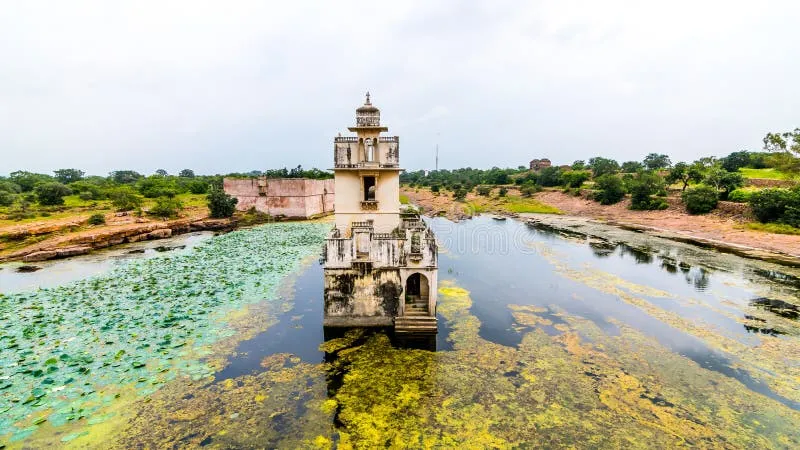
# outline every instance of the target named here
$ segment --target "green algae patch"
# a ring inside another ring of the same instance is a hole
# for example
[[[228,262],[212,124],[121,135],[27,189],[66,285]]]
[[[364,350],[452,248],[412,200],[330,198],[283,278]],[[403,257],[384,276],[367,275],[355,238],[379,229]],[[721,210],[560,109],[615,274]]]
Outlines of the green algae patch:
[[[8,440],[29,439],[31,426],[59,433],[58,427],[103,426],[117,403],[151,395],[176,378],[195,380],[208,379],[225,361],[211,358],[211,345],[231,337],[235,332],[231,325],[246,321],[236,313],[262,300],[273,298],[286,277],[298,268],[304,259],[317,254],[329,225],[321,223],[268,224],[215,237],[186,252],[130,261],[106,274],[56,287],[29,292],[0,295],[0,322],[6,324],[0,333],[0,429]],[[257,328],[267,327],[270,319],[264,319]],[[67,441],[76,443],[84,438],[77,436]],[[266,316],[274,319],[279,311]]]
[[[800,414],[772,400],[743,388],[737,381],[699,366],[689,359],[667,349],[639,331],[616,322],[621,334],[610,337],[590,321],[570,316],[550,305],[546,310],[566,320],[558,325],[564,334],[549,336],[537,328],[525,333],[518,349],[495,344],[478,337],[479,321],[469,314],[469,292],[445,280],[440,291],[440,310],[455,333],[455,352],[433,352],[393,348],[386,337],[378,334],[356,342],[353,352],[343,352],[338,341],[339,358],[333,363],[346,368],[339,387],[332,393],[339,411],[337,415],[339,448],[421,448],[464,447],[474,448],[561,447],[640,448],[695,447],[760,448],[797,446],[800,436],[795,426]],[[517,306],[511,308],[535,324],[545,323],[545,308]]]
[[[152,401],[135,404],[127,422],[119,426],[109,447],[135,447],[152,448],[205,445],[214,448],[495,448],[542,447],[651,448],[694,447],[747,448],[796,447],[800,442],[800,414],[775,401],[747,390],[738,382],[667,349],[646,334],[615,321],[619,334],[610,336],[590,321],[567,314],[555,306],[512,305],[510,311],[525,315],[530,324],[540,324],[555,315],[564,321],[556,325],[563,334],[551,337],[535,327],[524,333],[517,349],[489,342],[479,336],[480,321],[470,313],[470,293],[449,280],[442,280],[439,309],[451,331],[455,351],[435,352],[394,347],[385,334],[353,329],[320,345],[330,357],[320,364],[308,364],[287,353],[268,354],[261,362],[262,372],[217,382],[170,382],[149,397]]]

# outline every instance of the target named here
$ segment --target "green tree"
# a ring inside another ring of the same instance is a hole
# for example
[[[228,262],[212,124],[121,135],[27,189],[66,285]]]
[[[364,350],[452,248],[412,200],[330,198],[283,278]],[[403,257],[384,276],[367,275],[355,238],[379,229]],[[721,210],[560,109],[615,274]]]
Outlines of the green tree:
[[[186,178],[193,178],[195,177],[195,173],[190,169],[184,169],[179,172],[179,177]]]
[[[58,182],[47,182],[36,186],[35,191],[38,202],[42,205],[46,205],[50,206],[55,205],[63,205],[64,203],[63,197],[71,194],[71,190],[66,186]]]
[[[56,180],[63,184],[67,184],[82,180],[85,174],[83,171],[76,169],[60,169],[54,171],[55,176]]]
[[[559,186],[561,183],[561,169],[557,167],[551,166],[543,169],[538,173],[537,178],[537,184],[542,186],[549,187]]]
[[[780,133],[768,133],[763,139],[764,150],[775,154],[769,159],[772,165],[780,170],[795,173],[800,171],[800,163],[797,156],[800,155],[800,128],[795,128],[793,131]]]
[[[595,192],[593,195],[593,199],[604,205],[608,205],[617,203],[623,199],[626,193],[626,190],[623,182],[618,176],[610,174],[605,174],[595,179]]]
[[[670,184],[678,182],[682,182],[682,191],[685,191],[691,181],[692,182],[699,183],[703,178],[703,174],[702,167],[698,162],[690,165],[684,162],[679,162],[672,168],[666,178],[666,181]]]
[[[715,166],[710,169],[706,175],[704,183],[714,187],[719,191],[721,191],[720,198],[726,200],[730,192],[744,184],[744,178],[742,174],[738,172],[728,172],[720,166]]]
[[[156,201],[155,205],[149,209],[148,214],[163,218],[172,218],[178,215],[183,206],[181,202],[177,199],[168,197],[159,197]]]
[[[207,195],[207,200],[211,218],[224,218],[231,217],[234,213],[236,204],[238,203],[238,199],[230,196],[221,189],[216,188],[212,188]]]
[[[9,180],[22,188],[22,192],[32,192],[37,185],[40,184],[54,181],[54,178],[48,175],[35,173],[24,171],[17,171],[10,173]]]
[[[574,171],[570,171],[562,173],[561,178],[563,184],[568,187],[577,188],[581,187],[582,184],[590,178],[590,173],[587,171],[572,170]]]
[[[9,180],[4,179],[0,178],[0,192],[8,192],[13,194],[17,194],[22,192],[22,188],[17,184]]]
[[[614,174],[618,172],[620,168],[618,162],[614,160],[601,157],[594,157],[589,160],[588,166],[592,171],[594,177],[596,178],[606,174]]]
[[[785,213],[787,208],[800,206],[799,195],[787,189],[779,188],[770,188],[754,192],[750,196],[749,202],[752,211],[755,216],[760,222],[764,223],[777,221],[781,219]]]
[[[636,161],[627,161],[622,164],[621,169],[622,173],[635,173],[639,171],[644,169],[644,165],[640,162]]]
[[[193,194],[206,194],[208,191],[210,183],[208,181],[201,179],[192,179],[186,186],[189,191]]]
[[[631,195],[631,204],[630,209],[637,210],[647,210],[666,209],[667,203],[662,199],[652,197],[664,190],[664,179],[654,172],[640,172],[630,180],[629,187],[629,191]]]
[[[13,193],[8,191],[0,190],[0,206],[2,206],[6,207],[12,205],[16,198],[16,194]]]
[[[686,190],[682,194],[682,200],[687,210],[691,214],[704,214],[709,212],[716,208],[718,201],[719,191],[713,187],[705,185],[699,185]]]
[[[146,198],[169,197],[173,197],[179,192],[173,179],[158,175],[154,175],[138,180],[136,186],[139,192]]]
[[[643,163],[647,169],[652,170],[656,170],[663,169],[667,168],[671,166],[671,162],[669,156],[665,154],[650,153],[643,159]]]
[[[122,170],[120,171],[114,171],[109,174],[113,181],[119,184],[131,184],[144,177],[137,172],[130,170]]]
[[[574,170],[578,171],[583,170],[587,168],[586,164],[584,160],[577,160],[573,162],[571,166],[572,170]]]
[[[167,171],[164,169],[157,169],[154,174],[161,177],[166,177],[169,175]]]
[[[744,167],[748,167],[750,165],[751,161],[750,153],[745,150],[741,150],[743,151],[733,152],[720,160],[722,168],[730,172],[735,172]]]
[[[120,211],[129,211],[141,207],[143,199],[131,186],[121,186],[110,191],[109,194],[113,206]]]

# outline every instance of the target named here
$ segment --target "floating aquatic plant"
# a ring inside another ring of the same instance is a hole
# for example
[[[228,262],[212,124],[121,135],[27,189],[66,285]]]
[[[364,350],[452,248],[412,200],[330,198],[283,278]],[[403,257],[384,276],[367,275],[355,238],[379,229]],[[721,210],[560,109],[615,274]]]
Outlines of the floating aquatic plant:
[[[209,345],[231,333],[223,318],[243,305],[270,298],[285,276],[295,270],[303,259],[318,252],[328,225],[317,223],[271,224],[222,235],[209,240],[189,251],[128,262],[106,274],[56,287],[27,292],[0,295],[0,430],[12,442],[26,437],[37,427],[84,420],[94,422],[123,386],[133,386],[140,395],[149,394],[178,375],[199,379],[212,375],[215,368],[201,359],[209,353]]]

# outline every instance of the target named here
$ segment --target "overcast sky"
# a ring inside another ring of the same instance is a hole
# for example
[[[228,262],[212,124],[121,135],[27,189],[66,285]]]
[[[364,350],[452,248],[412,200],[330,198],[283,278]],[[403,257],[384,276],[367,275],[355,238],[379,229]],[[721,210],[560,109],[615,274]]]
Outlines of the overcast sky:
[[[391,134],[401,136],[401,165],[409,169],[433,168],[435,143],[440,145],[440,168],[517,166],[543,156],[561,164],[598,155],[638,161],[648,152],[668,153],[676,161],[745,149],[758,150],[764,133],[800,127],[800,2],[743,1],[451,1],[335,2],[199,1],[8,1],[0,9],[0,175],[19,169],[45,172],[73,166],[97,175],[119,168],[149,173],[161,167],[172,173],[187,167],[199,173],[222,173],[288,166],[329,168],[332,164],[332,138],[354,122],[354,113],[368,88]]]

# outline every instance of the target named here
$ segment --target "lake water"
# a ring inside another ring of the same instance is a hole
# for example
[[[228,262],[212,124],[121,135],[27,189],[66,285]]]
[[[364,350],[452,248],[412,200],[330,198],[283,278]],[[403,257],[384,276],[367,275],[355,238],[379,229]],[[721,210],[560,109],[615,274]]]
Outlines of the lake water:
[[[440,242],[437,351],[401,348],[382,332],[351,332],[331,338],[322,329],[322,266],[308,259],[261,302],[245,303],[243,313],[228,312],[231,334],[208,346],[208,352],[176,355],[174,359],[208,363],[214,374],[186,377],[182,372],[143,394],[123,395],[100,412],[116,415],[98,427],[76,421],[54,427],[46,422],[17,442],[44,443],[59,439],[83,445],[120,446],[320,447],[430,446],[453,447],[567,446],[664,448],[683,445],[742,448],[790,448],[800,446],[800,325],[797,320],[800,283],[796,270],[617,230],[608,239],[530,226],[516,220],[498,221],[481,217],[458,223],[436,218],[429,221]],[[45,277],[48,268],[31,274],[5,274],[21,287],[26,276]],[[179,258],[184,249],[158,258]]]

